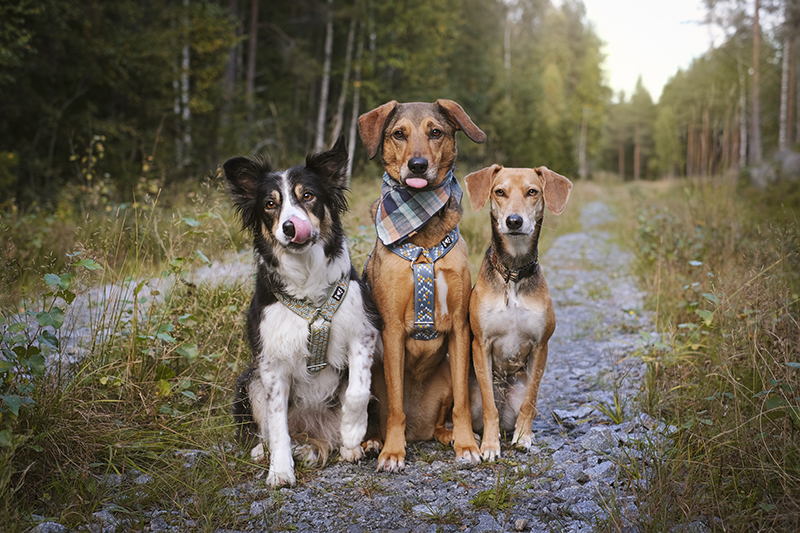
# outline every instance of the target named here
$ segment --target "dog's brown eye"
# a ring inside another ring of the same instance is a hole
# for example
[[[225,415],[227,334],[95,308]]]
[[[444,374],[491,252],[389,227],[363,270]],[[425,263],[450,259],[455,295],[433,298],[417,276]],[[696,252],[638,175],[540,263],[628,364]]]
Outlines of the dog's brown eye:
[[[402,140],[406,137],[405,136],[402,130],[398,130],[393,133],[394,138],[398,140]]]
[[[528,192],[529,197],[530,196],[534,196],[538,195],[538,190],[532,189],[531,188]]]
[[[494,191],[494,194],[499,197],[504,197],[505,195],[505,191],[502,189],[498,189]]]
[[[313,194],[309,192],[305,192],[303,195],[303,201],[307,201],[305,202],[311,201],[314,197],[314,195]]]
[[[433,129],[430,134],[431,138],[436,139],[440,138],[442,135],[443,134],[441,130],[437,129]]]
[[[271,200],[267,200],[266,203],[266,209],[273,209],[277,207],[277,205],[275,201]]]

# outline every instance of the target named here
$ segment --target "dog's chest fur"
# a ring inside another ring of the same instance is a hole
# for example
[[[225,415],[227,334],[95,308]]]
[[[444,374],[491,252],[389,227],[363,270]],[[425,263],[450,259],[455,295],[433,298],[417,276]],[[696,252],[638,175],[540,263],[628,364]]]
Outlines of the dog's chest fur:
[[[484,336],[484,344],[487,348],[495,370],[505,374],[514,373],[526,365],[530,354],[541,341],[546,328],[548,303],[531,295],[517,290],[519,284],[511,282],[508,288],[508,302],[506,303],[505,291],[492,291],[485,296],[480,311],[480,321]]]

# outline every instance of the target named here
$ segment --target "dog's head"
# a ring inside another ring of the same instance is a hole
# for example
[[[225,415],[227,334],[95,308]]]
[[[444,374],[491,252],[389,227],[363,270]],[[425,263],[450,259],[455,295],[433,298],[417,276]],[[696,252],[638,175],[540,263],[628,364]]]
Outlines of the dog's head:
[[[234,157],[225,162],[223,167],[233,202],[240,215],[245,229],[253,233],[257,247],[278,245],[293,253],[303,253],[321,239],[329,241],[336,232],[340,232],[340,215],[347,207],[346,193],[347,189],[346,167],[348,159],[343,135],[329,152],[307,155],[305,166],[298,166],[282,171],[273,171],[268,163],[261,158]]]
[[[450,100],[439,99],[434,103],[400,103],[391,101],[359,117],[359,133],[371,159],[381,152],[382,162],[388,174],[399,183],[412,188],[432,187],[441,183],[455,162],[457,152],[455,135],[458,130],[463,131],[473,142],[482,143],[487,139],[485,133],[475,125],[460,105]]]
[[[567,178],[552,171],[545,167],[529,168],[506,168],[495,164],[468,175],[465,179],[467,190],[473,210],[480,211],[490,198],[493,222],[501,235],[518,236],[526,236],[534,233],[537,222],[542,219],[545,205],[553,214],[558,215],[562,213],[568,201],[572,183]]]

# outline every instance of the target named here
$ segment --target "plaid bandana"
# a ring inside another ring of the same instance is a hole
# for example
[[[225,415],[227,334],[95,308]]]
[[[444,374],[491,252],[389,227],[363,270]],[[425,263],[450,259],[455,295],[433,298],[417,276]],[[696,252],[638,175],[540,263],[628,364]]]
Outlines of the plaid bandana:
[[[451,169],[441,184],[434,189],[426,190],[418,190],[402,186],[393,179],[386,173],[384,174],[381,200],[376,213],[375,222],[378,236],[382,243],[388,246],[394,243],[402,241],[425,224],[428,220],[445,206],[452,194],[460,205],[463,192]]]

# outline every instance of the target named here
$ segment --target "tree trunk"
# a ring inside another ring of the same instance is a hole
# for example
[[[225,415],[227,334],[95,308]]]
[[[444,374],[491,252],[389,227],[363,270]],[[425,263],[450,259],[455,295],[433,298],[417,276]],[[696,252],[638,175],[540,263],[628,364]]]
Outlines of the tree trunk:
[[[618,143],[618,168],[620,180],[623,181],[625,180],[625,148],[624,143],[621,138]]]
[[[742,168],[746,166],[747,158],[747,129],[746,90],[746,79],[744,73],[744,69],[741,62],[739,62],[739,123],[739,151],[737,164],[737,168]]]
[[[789,67],[790,45],[790,39],[788,35],[784,39],[783,48],[782,71],[781,81],[779,125],[779,150],[784,152],[788,147],[788,136],[787,134],[788,120],[789,84]]]
[[[258,30],[259,0],[251,0],[250,31],[249,47],[248,52],[247,75],[246,95],[247,117],[248,126],[252,127],[255,116],[255,91],[256,61]]]
[[[324,140],[325,122],[327,111],[327,103],[329,90],[333,40],[333,0],[328,0],[328,7],[326,29],[326,35],[324,51],[324,60],[320,99],[319,112],[317,119],[317,131],[314,149],[317,152],[321,152],[324,147]]]
[[[229,50],[225,73],[223,81],[223,99],[220,117],[220,122],[222,131],[220,137],[225,136],[225,130],[230,126],[235,91],[238,44],[234,44]],[[230,15],[233,20],[238,20],[239,12],[239,4],[238,0],[229,0],[229,7]],[[239,32],[237,23],[237,38]]]
[[[641,126],[639,122],[637,121],[634,128],[634,150],[633,173],[633,177],[634,181],[638,181],[641,177],[640,173],[641,169],[641,149],[640,134]]]
[[[183,24],[186,32],[182,55],[181,88],[182,119],[183,125],[184,159],[181,166],[188,165],[190,161],[191,157],[190,153],[192,141],[191,134],[191,110],[189,105],[190,97],[190,56],[189,31],[189,17],[188,12],[189,0],[183,2],[185,11]]]
[[[588,128],[588,119],[590,111],[588,107],[583,107],[583,112],[579,143],[579,177],[583,180],[587,179],[588,173],[586,153],[586,148]]]
[[[796,142],[797,138],[794,134],[795,132],[792,126],[795,116],[797,110],[795,104],[795,94],[796,90],[795,79],[795,67],[796,59],[794,51],[795,49],[795,38],[790,36],[789,63],[788,100],[787,111],[787,142],[790,147]]]
[[[354,77],[354,89],[352,109],[350,128],[348,146],[348,158],[347,175],[348,179],[351,177],[352,173],[356,142],[356,137],[358,122],[362,72],[362,60],[364,45],[364,39],[362,34],[363,26],[359,30],[359,37],[355,60]]]
[[[753,24],[753,62],[752,67],[754,71],[753,76],[753,85],[751,93],[751,109],[752,113],[751,128],[751,142],[750,163],[754,165],[760,164],[762,160],[762,154],[760,122],[760,32],[759,18],[760,0],[755,0],[755,8]]]
[[[337,105],[337,109],[333,122],[329,145],[333,145],[339,137],[343,127],[344,115],[346,99],[349,88],[349,81],[351,66],[354,38],[356,27],[356,20],[354,17],[351,21],[346,48],[344,73],[343,75],[342,86]]]
[[[506,15],[504,34],[504,60],[505,82],[505,102],[507,106],[510,106],[511,100],[511,29],[512,25],[511,18],[511,6],[509,5]]]

